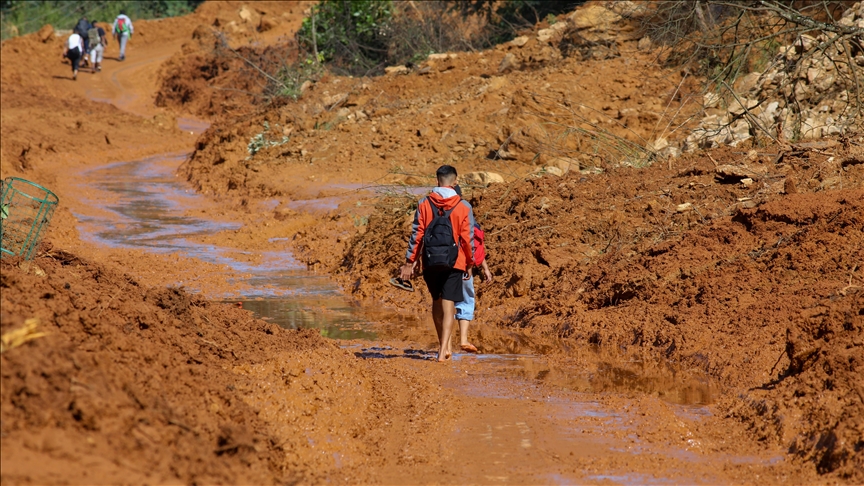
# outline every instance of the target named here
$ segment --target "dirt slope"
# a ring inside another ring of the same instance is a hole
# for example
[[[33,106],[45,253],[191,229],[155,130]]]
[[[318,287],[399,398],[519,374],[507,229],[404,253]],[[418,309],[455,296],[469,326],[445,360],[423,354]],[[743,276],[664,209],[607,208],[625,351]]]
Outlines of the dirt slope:
[[[369,469],[357,469],[356,458],[377,456],[383,447],[378,432],[384,422],[394,422],[390,430],[403,425],[388,416],[422,404],[427,413],[410,426],[420,434],[446,410],[432,402],[442,392],[413,371],[380,373],[375,364],[362,362],[313,331],[292,331],[252,318],[250,313],[230,304],[211,303],[177,289],[147,288],[130,276],[64,252],[47,252],[25,267],[10,259],[2,260],[2,333],[18,328],[28,319],[39,319],[38,331],[48,335],[2,353],[2,438],[4,483],[81,483],[152,482],[281,484],[294,481],[317,482],[326,477],[351,477],[356,481],[369,481]],[[335,463],[315,445],[336,441],[347,463]],[[410,382],[415,393],[407,393],[403,383]]]

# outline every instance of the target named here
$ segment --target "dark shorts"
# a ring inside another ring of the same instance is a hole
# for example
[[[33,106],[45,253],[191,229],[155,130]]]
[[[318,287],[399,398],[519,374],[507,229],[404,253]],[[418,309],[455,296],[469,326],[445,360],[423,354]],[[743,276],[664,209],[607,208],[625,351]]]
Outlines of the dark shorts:
[[[423,272],[423,277],[425,282],[434,301],[442,298],[455,302],[460,302],[464,300],[462,282],[463,271],[456,269],[448,269],[441,271],[427,270]]]

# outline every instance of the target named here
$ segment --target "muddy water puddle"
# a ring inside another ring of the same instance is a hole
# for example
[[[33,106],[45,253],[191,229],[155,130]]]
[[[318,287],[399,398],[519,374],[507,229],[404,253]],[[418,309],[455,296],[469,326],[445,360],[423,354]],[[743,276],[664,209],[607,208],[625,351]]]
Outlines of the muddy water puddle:
[[[237,303],[261,317],[288,328],[318,328],[326,336],[337,339],[375,339],[376,335],[370,328],[372,322],[383,317],[352,305],[344,298],[335,284],[327,278],[311,273],[287,251],[248,252],[195,241],[200,237],[240,228],[241,224],[214,220],[188,215],[188,209],[213,204],[196,193],[174,173],[187,154],[171,154],[136,161],[115,163],[89,170],[83,174],[82,199],[94,209],[87,214],[76,213],[82,240],[111,248],[143,249],[155,253],[179,255],[226,267],[234,275],[243,275],[229,283],[242,284],[243,294],[239,299],[232,293],[221,297]],[[192,292],[195,276],[178,275]],[[185,129],[200,129],[204,126],[182,122]]]
[[[712,381],[703,376],[690,374],[685,378],[679,377],[674,371],[667,369],[640,370],[637,364],[628,368],[600,361],[590,369],[579,369],[575,367],[556,363],[541,355],[517,354],[480,354],[458,353],[453,355],[453,367],[461,373],[500,378],[547,386],[587,394],[611,393],[655,396],[669,403],[682,406],[682,414],[692,419],[711,414],[705,406],[713,403],[718,391]],[[398,358],[436,360],[436,352],[429,349],[404,348],[400,349],[387,346],[359,347],[355,352],[356,357],[367,359],[391,359]],[[503,398],[489,393],[500,393],[497,387],[494,392],[473,388],[465,392],[471,395]]]

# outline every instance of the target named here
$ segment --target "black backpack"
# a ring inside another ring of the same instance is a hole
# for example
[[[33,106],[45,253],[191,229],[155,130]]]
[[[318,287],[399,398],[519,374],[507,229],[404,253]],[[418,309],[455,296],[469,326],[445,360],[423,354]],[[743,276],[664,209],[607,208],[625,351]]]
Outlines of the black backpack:
[[[423,263],[424,269],[431,269],[435,270],[452,269],[456,262],[458,255],[458,247],[455,240],[450,215],[456,206],[445,211],[437,207],[431,201],[427,200],[432,208],[433,218],[425,231],[423,238]]]
[[[83,37],[87,34],[88,30],[91,28],[91,24],[86,20],[82,18],[78,22],[73,32],[77,33]]]

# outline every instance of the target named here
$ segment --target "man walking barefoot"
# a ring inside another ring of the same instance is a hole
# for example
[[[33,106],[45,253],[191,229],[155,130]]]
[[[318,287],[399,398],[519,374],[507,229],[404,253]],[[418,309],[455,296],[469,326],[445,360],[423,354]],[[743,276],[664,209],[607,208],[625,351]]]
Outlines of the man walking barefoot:
[[[455,317],[455,303],[463,301],[462,274],[473,265],[473,216],[470,204],[462,200],[453,189],[457,178],[456,168],[444,164],[436,172],[438,186],[426,197],[419,202],[415,215],[405,263],[401,268],[400,277],[404,281],[413,277],[418,258],[422,254],[423,276],[433,300],[432,315],[439,341],[438,362],[449,360],[452,354],[451,340]]]

